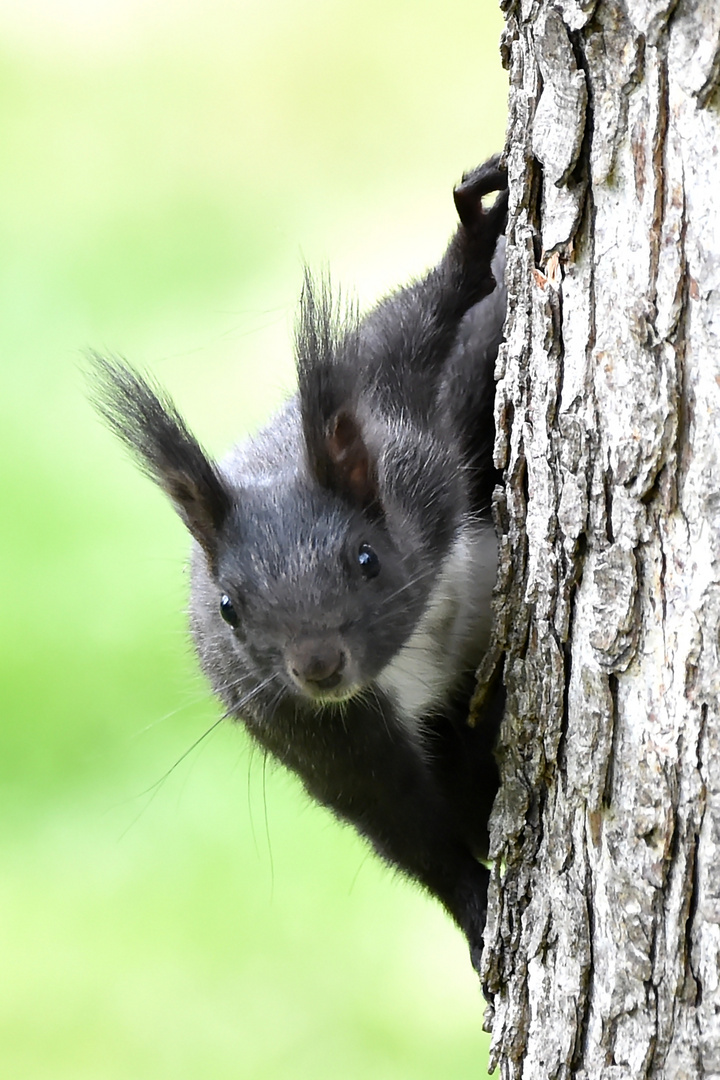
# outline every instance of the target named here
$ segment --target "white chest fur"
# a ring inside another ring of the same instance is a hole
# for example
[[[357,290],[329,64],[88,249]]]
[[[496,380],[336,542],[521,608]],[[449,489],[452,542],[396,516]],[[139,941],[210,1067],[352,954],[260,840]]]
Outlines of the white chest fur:
[[[490,631],[490,600],[496,577],[497,547],[494,530],[490,524],[472,524],[463,529],[447,555],[424,612],[412,636],[377,678],[378,685],[392,700],[404,725],[418,733],[418,719],[445,697],[461,674],[476,667],[488,643]]]

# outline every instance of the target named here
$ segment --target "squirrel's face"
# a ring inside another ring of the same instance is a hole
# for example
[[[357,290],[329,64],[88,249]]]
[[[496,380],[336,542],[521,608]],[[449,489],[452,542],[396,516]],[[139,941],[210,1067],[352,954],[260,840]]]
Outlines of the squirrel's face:
[[[425,605],[432,583],[432,572],[406,538],[401,552],[385,520],[350,508],[340,499],[321,491],[298,490],[295,485],[255,503],[251,492],[236,509],[223,531],[215,571],[211,572],[201,552],[196,553],[192,602],[194,636],[202,664],[218,692],[232,710],[239,707],[237,683],[245,694],[244,673],[253,672],[256,685],[265,681],[277,693],[319,703],[340,702],[366,690],[411,635]]]

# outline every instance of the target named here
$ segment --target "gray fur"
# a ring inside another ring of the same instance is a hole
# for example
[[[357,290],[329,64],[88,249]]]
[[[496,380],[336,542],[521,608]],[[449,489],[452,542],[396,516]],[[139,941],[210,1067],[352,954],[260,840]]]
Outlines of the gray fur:
[[[95,359],[100,410],[152,478],[166,491],[196,541],[192,559],[190,622],[200,663],[228,715],[244,723],[253,737],[301,779],[309,793],[363,833],[382,857],[425,885],[442,901],[469,938],[474,964],[479,963],[488,873],[476,860],[487,852],[487,817],[497,781],[492,749],[502,698],[493,699],[485,726],[473,730],[464,723],[474,672],[488,640],[497,548],[488,507],[497,476],[492,464],[493,368],[504,319],[503,244],[496,245],[507,215],[506,174],[495,158],[465,177],[454,193],[461,222],[440,263],[424,277],[391,295],[363,318],[337,305],[327,284],[306,276],[296,338],[299,392],[258,435],[232,450],[218,466],[204,453],[165,393],[120,361]],[[499,190],[496,204],[486,211],[481,198]]]

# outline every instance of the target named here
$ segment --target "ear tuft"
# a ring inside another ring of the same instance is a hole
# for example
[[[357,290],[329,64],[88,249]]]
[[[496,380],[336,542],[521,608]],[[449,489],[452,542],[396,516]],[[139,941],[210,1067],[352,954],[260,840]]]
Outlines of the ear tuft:
[[[303,433],[309,469],[319,484],[364,509],[376,502],[377,488],[375,464],[365,439],[357,408],[364,372],[359,361],[359,323],[357,309],[335,298],[327,277],[315,282],[306,269],[296,333],[296,352]]]
[[[216,561],[219,532],[233,504],[232,492],[212,460],[208,457],[192,434],[169,396],[118,358],[107,358],[90,353],[91,401],[109,427],[131,452],[145,472],[169,495],[186,526],[203,548],[213,568]]]

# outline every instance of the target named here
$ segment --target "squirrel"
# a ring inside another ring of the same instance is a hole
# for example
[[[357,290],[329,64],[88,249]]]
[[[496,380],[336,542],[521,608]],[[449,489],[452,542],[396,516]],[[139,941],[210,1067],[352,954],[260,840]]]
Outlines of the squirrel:
[[[499,781],[492,751],[503,706],[501,691],[496,691],[477,726],[466,723],[475,670],[488,644],[497,548],[490,507],[497,474],[492,462],[495,357],[503,336],[506,296],[503,280],[508,177],[498,155],[466,175],[453,192],[460,223],[441,261],[423,277],[388,296],[365,316],[339,308],[326,281],[316,282],[306,270],[296,334],[298,392],[262,431],[216,464],[201,448],[165,391],[121,360],[94,355],[95,405],[151,478],[166,492],[193,538],[189,623],[201,666],[230,717],[243,722],[253,739],[299,777],[308,793],[361,833],[382,858],[436,895],[467,937],[473,965],[479,973],[489,877],[487,821]],[[495,202],[484,208],[482,198],[494,192]]]

